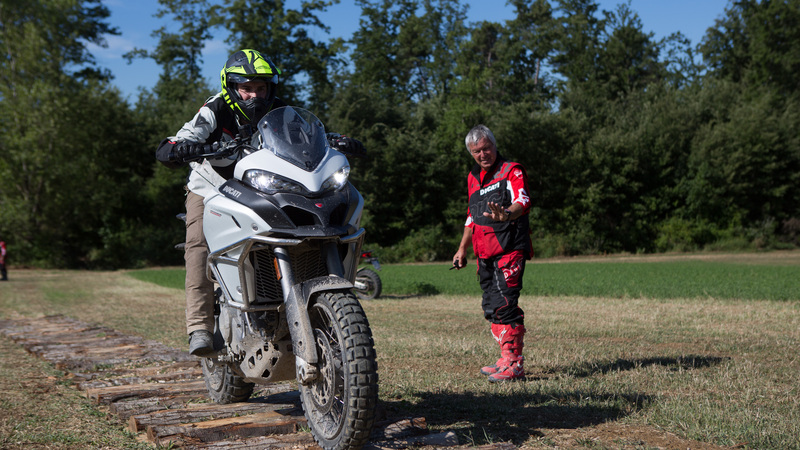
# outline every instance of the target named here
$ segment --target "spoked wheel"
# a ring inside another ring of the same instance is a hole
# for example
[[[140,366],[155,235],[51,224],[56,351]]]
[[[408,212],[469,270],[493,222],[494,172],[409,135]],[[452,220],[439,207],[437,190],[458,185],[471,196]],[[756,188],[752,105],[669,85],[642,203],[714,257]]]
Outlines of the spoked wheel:
[[[222,364],[215,364],[211,358],[202,358],[201,363],[204,380],[210,397],[215,403],[225,404],[243,402],[249,399],[254,390],[254,384],[246,382],[241,376],[236,375],[228,365]]]
[[[356,277],[354,290],[358,298],[366,300],[374,299],[380,296],[382,289],[382,283],[378,274],[371,269],[363,268],[357,272]]]
[[[357,299],[350,293],[335,293],[325,292],[315,297],[309,311],[318,357],[318,377],[308,385],[299,385],[304,412],[309,426],[318,444],[325,449],[342,449],[359,448],[367,442],[373,426],[378,392],[378,379],[372,335],[366,316]]]

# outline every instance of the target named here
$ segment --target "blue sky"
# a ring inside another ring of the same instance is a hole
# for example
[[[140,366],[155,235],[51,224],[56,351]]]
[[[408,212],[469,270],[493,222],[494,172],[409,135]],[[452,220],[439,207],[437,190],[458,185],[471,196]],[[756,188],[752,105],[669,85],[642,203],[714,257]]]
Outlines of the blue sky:
[[[110,23],[119,29],[121,36],[107,36],[108,48],[91,47],[91,51],[101,66],[110,69],[115,78],[113,82],[131,102],[135,101],[138,88],[151,88],[157,80],[160,68],[148,60],[136,60],[129,66],[121,56],[134,48],[152,49],[157,42],[150,35],[156,29],[166,24],[166,20],[154,18],[159,5],[157,0],[102,0],[111,12]],[[689,38],[694,45],[699,43],[706,31],[723,13],[729,0],[630,0],[631,8],[639,14],[645,31],[654,33],[656,40],[675,32],[680,31]],[[360,12],[352,0],[342,0],[340,4],[332,6],[319,18],[331,28],[330,36],[320,32],[313,37],[322,40],[332,37],[349,38],[358,27]],[[470,5],[467,18],[471,23],[484,20],[500,22],[513,18],[513,9],[500,0],[470,0],[461,2]],[[214,85],[219,82],[219,72],[231,49],[222,40],[222,35],[219,40],[209,42],[203,52],[203,76]],[[625,0],[599,0],[600,10],[613,10]],[[301,0],[287,0],[287,8],[296,8]]]

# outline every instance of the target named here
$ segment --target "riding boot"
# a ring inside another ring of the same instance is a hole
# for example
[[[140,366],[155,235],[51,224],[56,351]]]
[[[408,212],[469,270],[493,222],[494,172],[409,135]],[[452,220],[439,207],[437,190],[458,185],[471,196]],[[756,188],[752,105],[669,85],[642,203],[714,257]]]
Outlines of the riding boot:
[[[500,346],[502,354],[502,345],[501,341],[504,335],[507,331],[503,325],[491,323],[491,333],[495,340]],[[494,363],[494,364],[482,367],[480,373],[484,375],[491,375],[497,372],[498,368],[502,362],[502,357]]]
[[[523,365],[524,359],[522,352],[524,343],[525,326],[520,324],[504,325],[497,325],[493,324],[493,334],[500,344],[501,350],[501,357],[495,365],[495,371],[488,376],[490,382],[501,382],[522,379],[525,377]]]
[[[496,324],[491,324],[491,332],[494,338],[499,345],[501,350],[501,356],[495,364],[483,367],[480,372],[484,375],[491,375],[498,372],[499,367],[505,366],[504,359],[507,355],[503,353],[504,346],[503,343],[512,339],[512,335],[520,334],[524,335],[525,329],[523,325],[517,324],[508,325]],[[522,338],[520,338],[520,344],[519,353],[521,356],[522,348]]]

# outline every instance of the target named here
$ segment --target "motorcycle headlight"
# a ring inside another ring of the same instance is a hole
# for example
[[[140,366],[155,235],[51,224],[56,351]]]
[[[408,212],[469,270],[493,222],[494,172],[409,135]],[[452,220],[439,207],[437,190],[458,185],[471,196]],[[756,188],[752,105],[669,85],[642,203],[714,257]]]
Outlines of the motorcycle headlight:
[[[349,165],[345,165],[339,170],[326,180],[321,187],[321,191],[323,192],[331,190],[339,190],[346,185],[349,177],[350,167]]]
[[[279,192],[286,193],[306,194],[307,190],[302,185],[269,172],[258,169],[252,169],[245,172],[243,177],[243,181],[259,191],[269,194],[274,194]]]
[[[340,189],[346,185],[349,175],[350,169],[349,165],[345,165],[331,176],[323,183],[319,192],[313,193],[309,192],[305,187],[298,183],[279,176],[273,173],[258,169],[253,169],[246,171],[243,177],[243,181],[259,191],[269,194],[282,193],[293,193],[303,195],[317,194]]]

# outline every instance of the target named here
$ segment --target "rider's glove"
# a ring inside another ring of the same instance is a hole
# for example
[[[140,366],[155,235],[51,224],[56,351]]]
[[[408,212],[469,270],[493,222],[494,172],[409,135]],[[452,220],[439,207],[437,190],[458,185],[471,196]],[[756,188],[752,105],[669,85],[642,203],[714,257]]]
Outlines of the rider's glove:
[[[175,159],[180,162],[187,162],[197,160],[202,155],[212,153],[214,150],[212,144],[203,144],[190,141],[185,141],[177,144],[174,151]]]
[[[355,155],[365,155],[365,150],[363,145],[359,140],[335,133],[327,133],[326,136],[331,147],[343,153]]]

